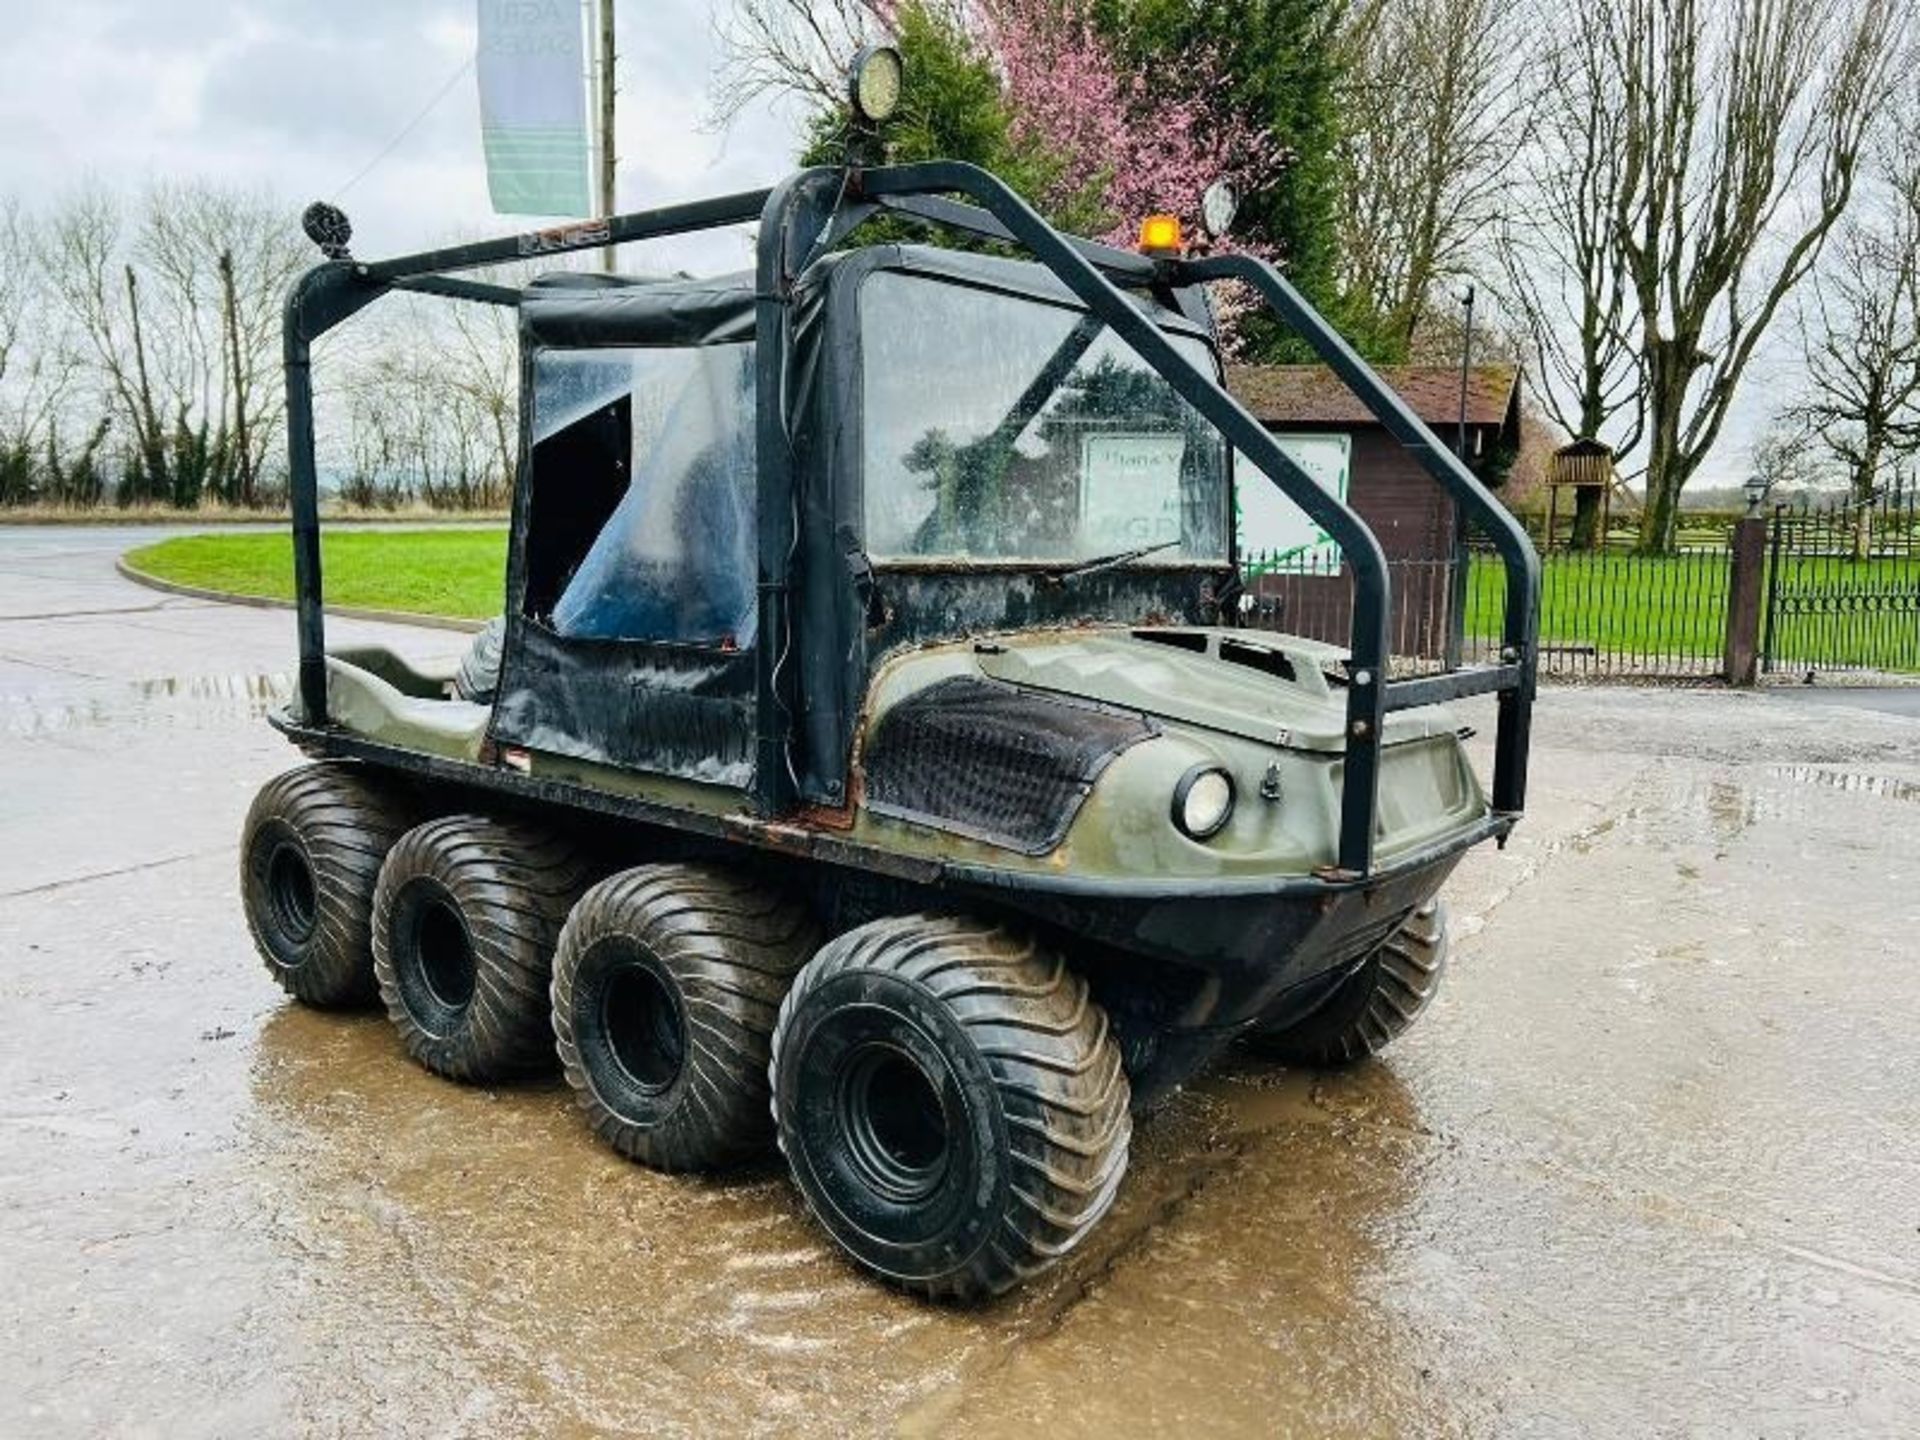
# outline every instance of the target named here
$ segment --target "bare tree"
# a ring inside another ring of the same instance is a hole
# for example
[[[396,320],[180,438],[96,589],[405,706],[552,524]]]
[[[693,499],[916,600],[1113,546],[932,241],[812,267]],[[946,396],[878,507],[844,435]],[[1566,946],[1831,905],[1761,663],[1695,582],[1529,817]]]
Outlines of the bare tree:
[[[34,247],[30,219],[10,196],[0,204],[0,505],[21,503],[32,495],[34,462],[37,454],[38,420],[28,393],[30,387],[24,374],[36,360],[26,342],[33,299],[32,253]]]
[[[14,197],[0,200],[0,505],[16,505],[38,500],[85,504],[98,497],[99,479],[92,462],[104,435],[96,416],[92,429],[97,436],[71,457],[61,450],[60,425],[74,401],[78,361],[60,316],[50,311],[41,253],[41,226]]]
[[[504,496],[510,489],[517,459],[520,380],[513,312],[490,306],[462,305],[451,311],[451,327],[456,343],[446,352],[454,367],[448,380],[465,405],[473,410],[491,443],[486,464],[490,480]]]
[[[1873,508],[1883,474],[1920,451],[1920,106],[1908,95],[1905,115],[1885,138],[1864,208],[1841,225],[1832,260],[1814,279],[1811,303],[1801,317],[1801,338],[1810,394],[1796,411],[1811,436],[1845,472],[1856,518],[1854,544],[1857,559],[1870,551]]]
[[[139,273],[130,261],[125,208],[116,196],[96,186],[75,193],[55,211],[47,225],[43,253],[50,290],[77,331],[98,388],[107,395],[122,435],[123,500],[177,502],[182,498],[173,463],[175,435],[169,432],[158,396],[164,392],[165,372],[160,366],[174,346],[156,335],[157,346],[149,347],[152,303],[142,292]]]
[[[254,504],[268,448],[275,442],[284,394],[278,380],[279,314],[286,290],[310,259],[286,209],[266,195],[199,182],[157,184],[145,197],[132,252],[154,291],[158,334],[154,346],[160,385],[179,434],[190,435],[192,453],[205,456],[190,489],[204,486],[229,503]]]
[[[1890,90],[1893,53],[1907,22],[1903,0],[1597,0],[1619,106],[1621,175],[1613,219],[1616,245],[1630,281],[1647,393],[1646,499],[1639,538],[1642,549],[1664,552],[1673,546],[1681,491],[1716,442],[1748,365],[1786,299],[1809,270],[1852,199],[1861,150]]]
[[[1796,407],[1788,406],[1774,414],[1749,449],[1748,467],[1764,483],[1766,495],[1775,499],[1822,490],[1830,479],[1823,465],[1825,458],[1818,446],[1813,444],[1804,419]]]
[[[1364,298],[1387,327],[1387,338],[1401,347],[1410,345],[1436,287],[1469,271],[1477,245],[1490,233],[1510,188],[1509,161],[1522,142],[1525,113],[1517,83],[1520,29],[1515,8],[1501,0],[1355,0],[1341,41],[1347,70],[1346,129],[1342,141],[1342,248],[1347,290]]]
[[[1620,458],[1637,448],[1644,425],[1644,377],[1631,324],[1629,281],[1614,243],[1613,221],[1620,199],[1623,126],[1594,10],[1582,8],[1567,23],[1567,33],[1540,53],[1528,79],[1535,109],[1530,141],[1521,155],[1519,195],[1500,229],[1501,296],[1522,336],[1529,386],[1548,418],[1576,438],[1605,441]],[[1571,546],[1583,550],[1597,545],[1602,496],[1597,488],[1578,489]]]
[[[277,363],[280,301],[305,258],[286,213],[264,196],[201,184],[169,184],[152,188],[134,214],[120,198],[98,188],[81,190],[57,208],[47,224],[43,252],[50,291],[75,328],[100,389],[109,397],[123,437],[130,497],[192,507],[206,490],[233,503],[254,503],[259,497],[259,478],[277,436],[281,405]]]
[[[715,119],[724,125],[751,103],[770,94],[798,97],[814,108],[832,109],[844,102],[845,66],[860,47],[891,29],[888,22],[897,5],[890,0],[735,0],[715,24],[721,57],[714,93]],[[957,13],[965,0],[941,0]]]
[[[332,335],[320,360],[324,379],[316,400],[321,407],[322,471],[332,476],[341,499],[355,507],[392,509],[417,502],[438,509],[497,508],[508,501],[518,454],[519,373],[513,310],[412,296],[394,296],[354,325]]]

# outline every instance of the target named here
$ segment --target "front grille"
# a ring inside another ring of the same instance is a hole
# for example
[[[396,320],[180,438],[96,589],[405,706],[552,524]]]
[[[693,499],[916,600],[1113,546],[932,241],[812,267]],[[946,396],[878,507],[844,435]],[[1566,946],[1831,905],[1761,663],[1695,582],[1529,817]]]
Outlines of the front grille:
[[[1122,751],[1158,732],[1150,720],[1137,713],[1051,695],[984,678],[962,676],[940,681],[894,706],[882,716],[867,747],[864,766],[866,804],[874,813],[905,819],[1029,854],[1042,854],[1058,846],[1099,773]]]

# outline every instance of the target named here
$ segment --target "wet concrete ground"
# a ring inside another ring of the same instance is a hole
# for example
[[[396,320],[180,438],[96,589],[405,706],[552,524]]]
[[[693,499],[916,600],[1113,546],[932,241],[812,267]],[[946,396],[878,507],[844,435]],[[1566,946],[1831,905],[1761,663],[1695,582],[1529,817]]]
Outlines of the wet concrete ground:
[[[295,758],[259,718],[292,661],[291,617],[163,598],[112,574],[124,533],[0,532],[0,1435],[798,1433],[1116,1434],[1192,1425],[1225,1434],[1910,1434],[1920,1406],[1920,840],[1920,718],[1885,709],[1697,692],[1552,690],[1540,710],[1532,813],[1507,852],[1475,854],[1452,885],[1456,968],[1431,1014],[1381,1062],[1328,1078],[1234,1062],[1141,1127],[1121,1204],[1081,1253],[1040,1283],[982,1312],[936,1310],[868,1284],[825,1247],[776,1168],[719,1181],[655,1176],[599,1150],[557,1085],[495,1092],[455,1088],[410,1066],[382,1019],[322,1017],[289,1007],[254,959],[235,898],[235,830],[257,784]],[[461,643],[446,632],[386,632],[417,656]]]

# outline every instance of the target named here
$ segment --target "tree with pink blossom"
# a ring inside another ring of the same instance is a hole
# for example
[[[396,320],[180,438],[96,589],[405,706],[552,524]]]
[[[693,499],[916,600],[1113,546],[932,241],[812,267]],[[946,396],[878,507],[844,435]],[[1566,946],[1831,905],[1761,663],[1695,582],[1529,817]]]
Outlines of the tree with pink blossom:
[[[1200,196],[1215,179],[1228,178],[1245,194],[1277,175],[1287,157],[1258,122],[1224,104],[1224,62],[1214,46],[1183,49],[1177,66],[1122,61],[1096,21],[1092,0],[796,0],[738,0],[727,45],[737,59],[720,108],[727,114],[761,92],[777,90],[804,95],[816,108],[807,148],[809,158],[825,158],[843,120],[838,69],[857,44],[886,36],[906,51],[910,78],[900,112],[883,130],[896,159],[922,159],[926,144],[944,145],[944,155],[1001,169],[1054,223],[1130,244],[1144,215],[1175,213],[1191,228],[1198,224]],[[983,104],[982,80],[996,90],[995,104]]]
[[[1209,98],[1222,90],[1220,57],[1207,49],[1185,55],[1178,78],[1123,67],[1097,28],[1086,0],[980,0],[972,9],[973,31],[1001,74],[1014,137],[1032,142],[1053,158],[1056,168],[1047,193],[1033,198],[1048,212],[1071,210],[1093,200],[1106,222],[1102,238],[1118,244],[1132,244],[1142,218],[1159,212],[1178,215],[1190,232],[1198,227],[1201,196],[1214,181],[1225,178],[1244,194],[1271,178],[1285,157],[1260,127]]]
[[[1269,257],[1368,354],[1393,354],[1363,296],[1350,298],[1344,289],[1340,231],[1341,31],[1350,0],[927,0],[732,0],[722,34],[729,58],[717,92],[723,116],[767,92],[801,97],[811,114],[803,154],[807,163],[832,163],[845,151],[844,64],[859,45],[890,38],[906,57],[908,81],[899,113],[881,129],[888,155],[899,161],[948,158],[972,161],[1000,175],[1062,229],[1131,244],[1143,215],[1171,211],[1195,234],[1201,195],[1217,177],[1232,180],[1243,201],[1231,246]],[[1308,359],[1283,323],[1257,312],[1234,327],[1251,352],[1269,359]]]

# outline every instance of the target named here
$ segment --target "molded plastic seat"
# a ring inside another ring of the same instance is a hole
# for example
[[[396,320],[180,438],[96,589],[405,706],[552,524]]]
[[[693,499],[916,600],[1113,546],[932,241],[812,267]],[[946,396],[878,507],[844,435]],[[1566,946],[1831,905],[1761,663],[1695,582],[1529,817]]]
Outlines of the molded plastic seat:
[[[386,646],[339,647],[329,651],[330,657],[368,672],[410,697],[436,700],[450,696],[455,667],[450,661],[421,667],[409,661]]]
[[[491,714],[491,707],[453,698],[432,698],[436,685],[444,696],[447,684],[412,668],[385,650],[352,652],[354,660],[331,654],[327,659],[329,717],[338,725],[368,739],[451,759],[475,760]],[[409,694],[368,666],[368,660],[422,693]]]

